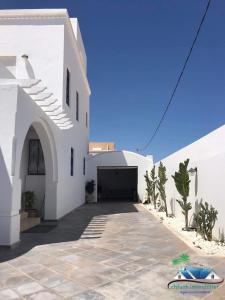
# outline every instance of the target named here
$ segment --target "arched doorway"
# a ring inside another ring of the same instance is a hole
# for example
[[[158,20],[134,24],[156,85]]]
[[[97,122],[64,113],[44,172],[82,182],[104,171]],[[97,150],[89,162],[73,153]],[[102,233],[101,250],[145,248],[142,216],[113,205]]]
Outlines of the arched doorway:
[[[56,168],[57,164],[54,143],[50,136],[47,128],[45,128],[41,122],[35,122],[29,127],[23,145],[21,157],[19,175],[21,183],[21,231],[26,230],[38,224],[42,220],[57,220],[57,195],[56,191],[57,187],[56,177]]]

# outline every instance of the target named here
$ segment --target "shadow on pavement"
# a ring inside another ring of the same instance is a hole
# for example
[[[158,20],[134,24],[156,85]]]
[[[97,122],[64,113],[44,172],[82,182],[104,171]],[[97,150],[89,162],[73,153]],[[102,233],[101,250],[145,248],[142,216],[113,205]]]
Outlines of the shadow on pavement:
[[[27,252],[36,246],[41,245],[74,241],[80,239],[92,239],[101,238],[102,233],[104,232],[107,221],[107,215],[136,212],[138,211],[133,203],[123,202],[109,202],[105,203],[86,204],[76,209],[59,220],[57,224],[49,225],[50,223],[38,225],[31,229],[21,233],[21,242],[13,248],[0,247],[0,263],[17,257]]]

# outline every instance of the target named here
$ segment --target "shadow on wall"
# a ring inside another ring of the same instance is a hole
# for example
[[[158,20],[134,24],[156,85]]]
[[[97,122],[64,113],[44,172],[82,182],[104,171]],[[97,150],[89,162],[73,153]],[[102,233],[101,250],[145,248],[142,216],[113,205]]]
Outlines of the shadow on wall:
[[[177,201],[173,198],[171,198],[169,203],[170,205],[170,210],[172,215],[175,216],[175,201]]]
[[[30,230],[21,234],[21,242],[17,247],[12,249],[0,247],[0,262],[6,261],[17,257],[27,252],[36,246],[40,245],[56,243],[61,243],[75,241],[79,239],[100,239],[105,229],[108,219],[107,215],[122,213],[130,213],[137,212],[136,206],[131,203],[125,203],[121,202],[116,205],[114,203],[94,204],[84,205],[76,209],[61,219],[58,224],[52,225],[47,224],[37,226]]]
[[[6,212],[11,211],[12,204],[11,201],[11,193],[12,187],[9,176],[8,171],[6,167],[4,158],[2,152],[1,147],[0,149],[0,185],[1,197],[4,195],[4,197],[5,198],[1,199],[1,203],[0,210],[4,211]],[[0,228],[0,234],[3,229],[4,228]],[[1,241],[1,236],[0,239]]]
[[[25,59],[25,66],[27,74],[30,79],[35,79],[35,76],[33,68],[29,61],[30,60]]]
[[[15,77],[13,73],[11,72],[10,71],[0,60],[0,79],[15,79]]]

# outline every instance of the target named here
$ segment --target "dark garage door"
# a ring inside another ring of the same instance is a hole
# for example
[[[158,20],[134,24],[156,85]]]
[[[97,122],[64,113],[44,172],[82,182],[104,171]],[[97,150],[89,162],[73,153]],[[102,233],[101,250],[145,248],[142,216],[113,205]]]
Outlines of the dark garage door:
[[[128,201],[137,202],[137,167],[123,167],[125,168],[117,167],[102,167],[98,169],[98,201]]]

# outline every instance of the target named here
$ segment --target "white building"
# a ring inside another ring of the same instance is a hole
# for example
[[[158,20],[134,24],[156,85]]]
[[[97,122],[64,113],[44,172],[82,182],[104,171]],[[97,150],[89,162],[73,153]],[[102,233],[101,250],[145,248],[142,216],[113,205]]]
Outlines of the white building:
[[[52,10],[22,10],[0,11],[0,179],[0,190],[1,194],[0,207],[0,245],[12,245],[20,241],[20,221],[25,218],[20,216],[23,205],[21,198],[23,192],[33,191],[35,195],[34,206],[43,220],[57,220],[85,202],[85,183],[89,180],[99,181],[97,176],[100,167],[109,167],[129,173],[134,170],[135,180],[129,188],[139,193],[141,199],[145,190],[143,174],[152,167],[152,160],[129,152],[112,152],[102,156],[88,157],[89,127],[89,102],[90,90],[87,78],[87,59],[77,19],[70,19],[66,10],[62,9]],[[95,202],[98,198],[96,188]]]
[[[88,153],[89,121],[89,102],[90,90],[86,74],[86,55],[77,19],[70,19],[66,10],[62,9],[58,10],[26,10],[0,11],[0,171],[0,190],[1,194],[0,219],[0,245],[11,245],[19,241],[20,235],[20,221],[21,195],[23,191],[34,191],[36,196],[35,205],[47,220],[56,220],[84,202],[85,198],[85,161]]]

